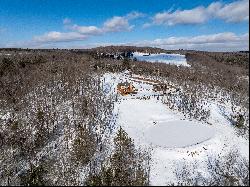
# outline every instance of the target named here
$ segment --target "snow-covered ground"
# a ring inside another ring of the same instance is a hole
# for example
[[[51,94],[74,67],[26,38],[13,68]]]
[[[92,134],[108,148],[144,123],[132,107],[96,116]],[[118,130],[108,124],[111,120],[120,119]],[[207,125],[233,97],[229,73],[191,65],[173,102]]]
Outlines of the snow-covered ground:
[[[156,54],[150,54],[150,55],[146,53],[135,52],[134,54],[133,52],[133,58],[134,56],[137,60],[141,61],[154,62],[158,62],[162,63],[171,64],[179,66],[181,65],[184,66],[190,66],[187,62],[185,56],[186,55],[174,54],[168,54],[164,53]]]
[[[152,143],[152,145],[164,147],[169,148],[175,148],[191,146],[205,141],[208,140],[214,136],[214,129],[207,126],[189,121],[179,120],[173,120],[175,121],[170,121],[158,123],[158,124],[149,128],[145,134],[149,143]]]
[[[234,129],[230,124],[223,111],[227,113],[230,109],[224,106],[224,110],[221,110],[222,105],[215,102],[210,102],[209,107],[211,114],[208,120],[209,124],[194,120],[190,121],[184,117],[182,113],[170,109],[159,100],[160,95],[153,91],[153,84],[149,84],[149,81],[144,81],[141,79],[136,79],[136,75],[132,75],[128,72],[117,74],[105,74],[103,77],[103,86],[107,94],[116,93],[116,85],[120,82],[129,81],[138,89],[138,93],[134,95],[122,96],[118,95],[114,111],[117,116],[116,123],[118,128],[120,125],[134,141],[136,146],[152,149],[151,155],[152,163],[151,161],[150,179],[151,185],[165,185],[176,181],[175,171],[183,162],[188,163],[196,163],[198,166],[198,170],[206,176],[206,164],[209,157],[227,154],[231,149],[235,149],[239,150],[241,155],[247,158],[249,157],[249,141],[237,135]]]

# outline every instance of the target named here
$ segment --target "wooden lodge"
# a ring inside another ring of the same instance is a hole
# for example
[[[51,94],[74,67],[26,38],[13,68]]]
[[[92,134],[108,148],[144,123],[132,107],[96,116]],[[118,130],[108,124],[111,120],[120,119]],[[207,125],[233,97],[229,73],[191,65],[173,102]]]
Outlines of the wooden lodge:
[[[118,93],[119,93],[124,96],[124,95],[133,94],[137,93],[137,91],[134,86],[130,83],[129,82],[125,82],[123,83],[118,83],[117,88]]]

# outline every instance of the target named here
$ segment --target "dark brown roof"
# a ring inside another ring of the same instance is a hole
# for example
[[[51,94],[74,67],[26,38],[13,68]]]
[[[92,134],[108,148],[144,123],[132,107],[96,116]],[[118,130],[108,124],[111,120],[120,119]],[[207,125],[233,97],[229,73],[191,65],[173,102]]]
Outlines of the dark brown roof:
[[[118,82],[118,86],[123,86],[127,87],[131,84],[130,83],[126,81],[127,82],[119,83]]]

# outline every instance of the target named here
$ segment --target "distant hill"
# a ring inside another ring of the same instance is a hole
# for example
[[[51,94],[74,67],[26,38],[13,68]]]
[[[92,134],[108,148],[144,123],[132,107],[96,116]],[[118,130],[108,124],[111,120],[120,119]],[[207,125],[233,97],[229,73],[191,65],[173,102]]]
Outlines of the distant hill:
[[[157,53],[167,52],[166,51],[166,50],[160,48],[146,47],[127,46],[107,46],[103,47],[98,47],[90,49],[91,51],[102,52],[109,53],[126,52],[128,51],[133,52],[137,51],[140,52]]]

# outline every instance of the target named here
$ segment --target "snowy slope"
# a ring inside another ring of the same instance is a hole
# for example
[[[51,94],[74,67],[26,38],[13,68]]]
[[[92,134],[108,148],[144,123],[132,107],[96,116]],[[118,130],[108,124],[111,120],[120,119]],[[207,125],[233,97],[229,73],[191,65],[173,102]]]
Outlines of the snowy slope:
[[[117,101],[115,104],[115,113],[117,116],[116,123],[117,127],[121,126],[135,142],[135,145],[149,149],[152,149],[152,158],[150,180],[152,185],[165,185],[176,181],[175,171],[185,163],[196,163],[199,167],[199,171],[206,177],[206,163],[209,157],[213,156],[226,154],[232,148],[240,151],[240,154],[247,158],[249,155],[249,141],[237,136],[234,129],[230,126],[225,116],[220,109],[220,105],[216,102],[212,103],[208,106],[211,111],[211,115],[208,120],[211,125],[195,121],[188,121],[183,114],[176,111],[171,110],[161,102],[160,95],[152,91],[153,85],[145,81],[136,81],[136,75],[132,75],[128,72],[118,74],[105,74],[103,78],[104,86],[106,90],[107,94],[116,92],[116,87],[117,83],[127,81],[132,82],[134,86],[138,89],[138,94],[134,95],[122,96],[118,95]]]

